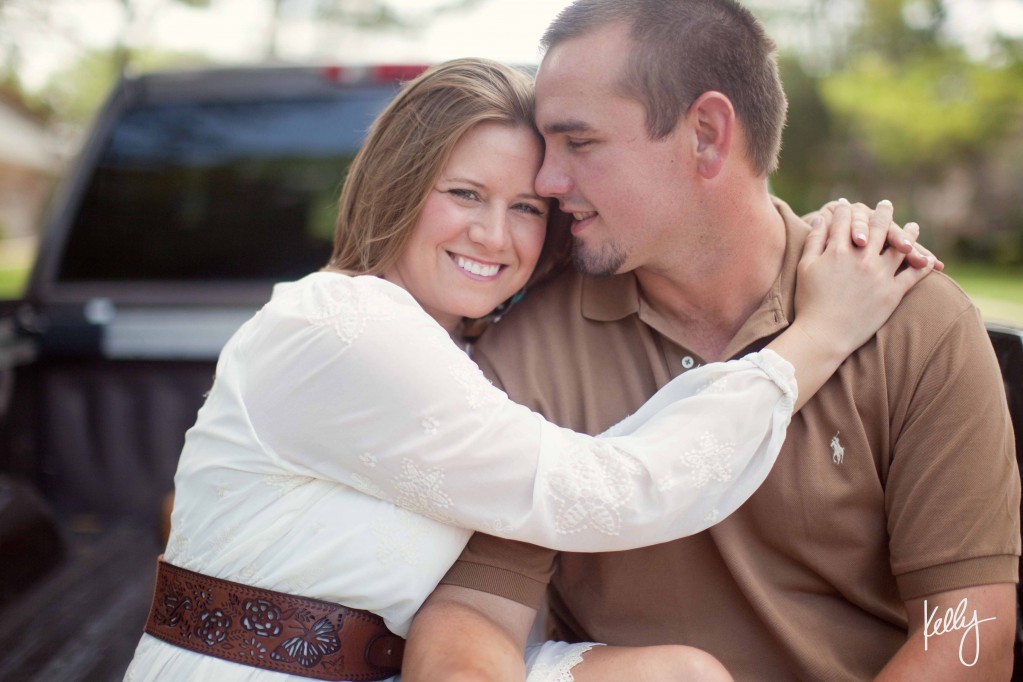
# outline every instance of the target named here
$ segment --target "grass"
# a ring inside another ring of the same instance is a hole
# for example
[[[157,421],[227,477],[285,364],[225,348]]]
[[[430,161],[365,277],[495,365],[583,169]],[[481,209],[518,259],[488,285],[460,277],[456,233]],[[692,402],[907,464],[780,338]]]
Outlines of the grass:
[[[951,263],[946,265],[946,273],[957,281],[981,310],[986,319],[1023,325],[1023,266],[1000,266],[972,263]]]
[[[29,273],[29,269],[26,265],[19,267],[0,267],[0,300],[6,300],[19,298],[23,293]]]
[[[7,300],[19,298],[23,293],[36,252],[36,241],[30,238],[6,239],[0,238],[0,300]]]
[[[970,263],[951,263],[946,265],[946,272],[951,276],[973,295],[991,298],[998,298],[1023,304],[1023,267],[1017,266],[999,266]]]

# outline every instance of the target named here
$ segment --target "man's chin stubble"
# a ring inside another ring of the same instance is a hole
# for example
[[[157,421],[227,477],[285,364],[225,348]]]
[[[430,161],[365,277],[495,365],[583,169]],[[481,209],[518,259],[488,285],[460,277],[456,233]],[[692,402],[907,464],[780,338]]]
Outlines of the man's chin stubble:
[[[572,254],[572,260],[577,270],[583,274],[594,277],[607,277],[618,273],[626,261],[627,254],[617,243],[606,243],[598,250],[588,249],[577,238],[573,241]]]

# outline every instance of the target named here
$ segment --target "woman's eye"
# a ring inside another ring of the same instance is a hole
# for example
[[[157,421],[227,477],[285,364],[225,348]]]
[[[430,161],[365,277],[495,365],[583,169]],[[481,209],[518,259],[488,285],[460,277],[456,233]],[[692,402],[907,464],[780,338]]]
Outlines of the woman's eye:
[[[479,197],[477,193],[473,190],[456,188],[454,189],[448,190],[448,193],[458,198],[466,200],[477,200]]]
[[[528,214],[541,217],[545,215],[545,212],[541,209],[531,204],[517,204],[513,207],[517,210]]]

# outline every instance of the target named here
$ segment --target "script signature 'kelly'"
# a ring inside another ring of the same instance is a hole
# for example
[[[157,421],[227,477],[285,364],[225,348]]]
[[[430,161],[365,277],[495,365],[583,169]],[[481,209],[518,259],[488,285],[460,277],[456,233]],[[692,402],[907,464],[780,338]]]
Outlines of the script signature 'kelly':
[[[949,607],[942,618],[936,618],[939,607],[935,606],[932,610],[928,611],[928,601],[924,599],[924,648],[927,652],[928,640],[932,637],[939,636],[955,631],[964,630],[959,647],[959,659],[964,666],[971,667],[975,665],[979,659],[980,653],[980,646],[979,625],[984,622],[995,620],[996,616],[979,620],[975,609],[969,621],[966,617],[967,599],[963,598],[954,610]],[[972,633],[975,645],[974,656],[971,662],[967,662],[964,657],[963,652],[967,637]]]

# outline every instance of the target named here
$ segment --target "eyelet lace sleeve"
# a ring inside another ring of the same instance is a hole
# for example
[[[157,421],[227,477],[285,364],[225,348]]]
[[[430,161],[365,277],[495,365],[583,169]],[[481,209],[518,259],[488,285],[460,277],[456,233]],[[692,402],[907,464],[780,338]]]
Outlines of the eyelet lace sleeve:
[[[480,371],[405,291],[379,279],[318,273],[276,296],[245,335],[225,349],[218,372],[238,371],[239,401],[244,403],[253,432],[270,455],[296,474],[335,481],[446,523],[567,551],[614,551],[663,542],[699,531],[729,515],[764,481],[780,450],[796,396],[792,366],[769,350],[736,361],[706,365],[672,380],[632,415],[599,437],[586,436],[553,425],[508,398],[485,379]]]

